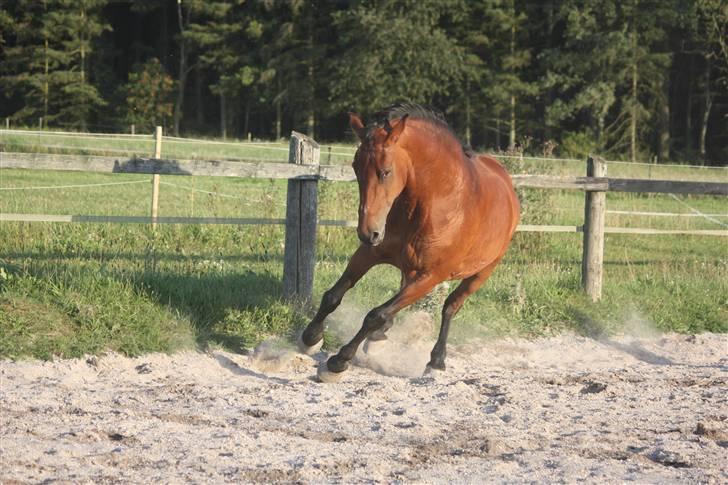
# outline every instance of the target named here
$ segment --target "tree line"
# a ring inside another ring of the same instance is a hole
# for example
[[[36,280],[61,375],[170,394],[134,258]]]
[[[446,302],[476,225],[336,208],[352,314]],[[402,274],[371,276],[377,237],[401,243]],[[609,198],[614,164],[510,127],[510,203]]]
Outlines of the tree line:
[[[687,160],[717,163],[728,161],[728,2],[722,0],[430,0],[3,0],[0,12],[0,115],[15,125],[99,131],[148,131],[161,123],[169,133],[278,139],[294,128],[325,140],[347,139],[346,110],[369,114],[396,101],[418,102],[439,108],[466,143],[478,148],[580,156],[590,152],[635,160]]]

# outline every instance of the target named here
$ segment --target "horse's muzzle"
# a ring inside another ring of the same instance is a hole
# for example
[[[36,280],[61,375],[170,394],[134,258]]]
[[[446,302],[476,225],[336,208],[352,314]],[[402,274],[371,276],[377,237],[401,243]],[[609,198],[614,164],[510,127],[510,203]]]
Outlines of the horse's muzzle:
[[[367,233],[361,232],[363,231],[358,231],[358,236],[361,242],[367,245],[376,246],[382,243],[384,239],[384,231],[382,230],[380,231],[367,231]]]

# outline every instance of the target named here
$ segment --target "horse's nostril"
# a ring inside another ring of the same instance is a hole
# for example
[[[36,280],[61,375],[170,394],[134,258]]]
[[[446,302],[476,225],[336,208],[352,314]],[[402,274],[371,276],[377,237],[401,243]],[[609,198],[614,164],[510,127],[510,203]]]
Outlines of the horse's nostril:
[[[371,233],[373,234],[372,235],[371,239],[374,241],[375,241],[379,240],[380,236],[380,233],[375,231]]]

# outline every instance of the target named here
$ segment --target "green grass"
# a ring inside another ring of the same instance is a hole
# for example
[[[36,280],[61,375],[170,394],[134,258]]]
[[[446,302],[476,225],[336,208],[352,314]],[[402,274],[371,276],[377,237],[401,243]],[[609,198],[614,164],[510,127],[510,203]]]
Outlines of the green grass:
[[[131,355],[219,344],[238,351],[271,336],[289,336],[308,322],[313,309],[299,310],[280,301],[284,229],[279,226],[160,226],[156,232],[140,225],[22,223],[0,223],[0,357],[72,357],[112,350]],[[571,331],[587,335],[619,332],[637,325],[679,332],[728,331],[728,240],[719,237],[606,235],[603,300],[596,305],[586,300],[580,289],[581,234],[520,234],[490,281],[466,303],[453,325],[452,340],[459,343],[475,336],[539,336]],[[66,214],[149,215],[150,176],[33,171],[4,169],[0,171],[0,188],[136,182],[130,185],[14,191],[0,191],[0,212]],[[164,176],[159,207],[161,216],[284,217],[286,181]],[[582,224],[583,192],[525,190],[520,194],[524,201],[523,224]],[[314,301],[339,277],[357,243],[354,229],[319,227]],[[378,267],[371,271],[345,298],[345,304],[366,310],[388,299],[399,285],[399,273],[391,267]],[[320,183],[320,217],[324,219],[356,219],[357,196],[355,184]],[[665,195],[608,194],[608,210],[691,212],[683,204]],[[723,228],[703,218],[674,218],[608,214],[607,226],[709,229]],[[727,214],[728,202],[722,197],[680,196],[680,200],[705,213]],[[555,173],[553,167],[543,167],[544,173]],[[673,179],[687,169],[675,169]]]

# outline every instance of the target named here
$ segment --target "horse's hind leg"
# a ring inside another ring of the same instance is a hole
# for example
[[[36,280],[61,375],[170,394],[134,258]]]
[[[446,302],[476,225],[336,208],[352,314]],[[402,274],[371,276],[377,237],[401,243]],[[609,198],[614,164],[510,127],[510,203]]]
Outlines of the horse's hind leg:
[[[318,344],[323,339],[324,323],[325,318],[338,307],[345,293],[373,266],[379,262],[369,247],[361,245],[354,253],[341,277],[323,296],[318,311],[301,335],[298,342],[299,348],[304,353],[311,354],[318,350]]]
[[[442,321],[438,339],[431,352],[431,359],[427,366],[430,369],[445,370],[446,347],[450,324],[452,319],[462,306],[469,295],[476,291],[489,278],[499,261],[498,259],[478,273],[461,281],[459,285],[447,298],[443,307],[442,314]]]
[[[382,327],[370,334],[367,338],[368,341],[372,341],[374,342],[386,340],[387,338],[386,332],[393,326],[394,320],[394,316],[390,316]],[[403,272],[402,274],[400,287],[400,291],[405,285],[405,276]]]

